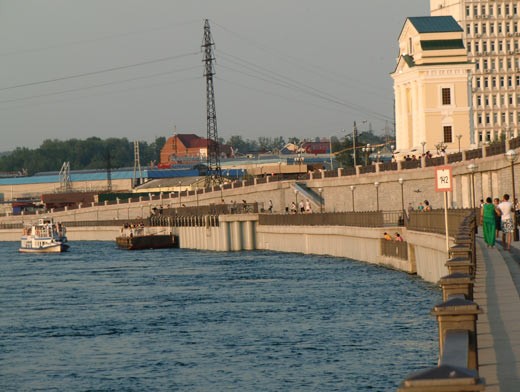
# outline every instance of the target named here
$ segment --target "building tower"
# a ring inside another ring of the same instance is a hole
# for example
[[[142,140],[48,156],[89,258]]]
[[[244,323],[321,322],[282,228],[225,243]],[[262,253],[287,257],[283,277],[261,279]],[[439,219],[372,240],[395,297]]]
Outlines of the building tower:
[[[460,146],[465,149],[475,142],[469,137],[472,133],[470,119],[471,107],[471,98],[468,89],[473,66],[468,60],[461,28],[452,16],[441,16],[437,17],[408,17],[399,36],[399,54],[397,66],[392,75],[394,82],[396,129],[396,148],[399,153],[419,156],[425,152],[439,153],[443,151],[456,152]]]
[[[473,112],[472,116],[476,142],[491,141],[519,136],[520,122],[520,17],[519,13],[520,3],[516,0],[430,0],[430,10],[432,16],[443,15],[451,15],[462,27],[469,60],[475,63],[475,70],[471,82]]]
[[[206,18],[204,25],[204,35],[202,49],[203,47],[204,55],[203,61],[205,66],[204,76],[206,77],[207,118],[207,163],[206,186],[209,186],[222,183],[222,179],[220,161],[220,147],[218,138],[214,90],[213,75],[215,74],[213,65],[214,57],[213,49],[214,45],[208,20]]]

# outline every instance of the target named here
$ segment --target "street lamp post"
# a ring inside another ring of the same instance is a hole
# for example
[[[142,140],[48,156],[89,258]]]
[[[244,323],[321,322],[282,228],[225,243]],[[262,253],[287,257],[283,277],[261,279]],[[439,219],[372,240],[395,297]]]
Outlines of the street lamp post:
[[[458,150],[459,154],[461,152],[461,148],[460,143],[462,136],[463,135],[460,134],[456,135],[456,136],[458,140]]]
[[[198,217],[199,204],[199,200],[198,189],[199,191],[198,184],[195,188],[196,200],[196,210],[197,208],[196,213]]]
[[[182,199],[181,190],[182,181],[180,181],[178,182],[179,190],[179,208],[180,208],[182,204],[181,203]]]
[[[323,201],[322,196],[323,188],[319,187],[321,188],[318,188],[318,189],[320,196],[320,213],[323,213]]]
[[[379,192],[378,190],[380,183],[376,181],[375,183],[374,181],[374,185],[376,189],[376,211],[379,211]]]
[[[219,184],[220,192],[221,202],[223,199],[223,189],[224,185],[223,184]]]
[[[422,149],[422,153],[424,156],[425,152],[425,147],[426,143],[424,140],[422,143],[421,141]]]
[[[295,197],[296,213],[297,214],[299,213],[298,198],[298,190],[295,189],[294,191]]]
[[[404,184],[404,180],[403,178],[399,178],[398,181],[401,187],[401,202],[403,217],[404,217]]]
[[[356,211],[355,210],[354,193],[356,187],[353,185],[350,186],[352,198],[352,212]]]
[[[514,241],[519,241],[519,234],[517,230],[516,209],[516,201],[515,184],[514,169],[514,165],[518,158],[516,151],[511,149],[505,153],[506,160],[511,163],[511,173],[512,183],[513,209],[513,213]]]
[[[374,150],[370,145],[371,144],[368,144],[364,147],[362,147],[362,150],[365,156],[365,166],[369,165],[368,164],[368,158],[371,152],[375,151]]]
[[[472,163],[467,166],[467,168],[471,174],[471,194],[472,196],[471,205],[474,210],[476,208],[475,195],[475,189],[474,178],[474,174],[477,169],[477,165],[476,165],[473,163]]]

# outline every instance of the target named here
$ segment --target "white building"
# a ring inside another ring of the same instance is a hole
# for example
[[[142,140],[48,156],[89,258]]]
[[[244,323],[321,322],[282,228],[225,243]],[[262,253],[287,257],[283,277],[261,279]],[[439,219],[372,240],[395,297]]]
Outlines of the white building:
[[[519,28],[520,18],[519,14],[520,2],[516,0],[430,0],[431,16],[452,15],[462,28],[465,42],[470,62],[475,62],[475,71],[472,78],[472,104],[473,108],[472,119],[474,126],[475,138],[477,142],[498,140],[502,137],[515,137],[519,135],[520,119],[520,32]]]
[[[399,37],[399,54],[397,66],[392,75],[394,82],[396,129],[396,149],[401,154],[420,155],[428,151],[435,155],[443,150],[450,152],[468,148],[476,142],[471,138],[471,111],[469,86],[473,66],[468,60],[463,38],[463,31],[452,16],[433,17],[412,17],[407,19]]]

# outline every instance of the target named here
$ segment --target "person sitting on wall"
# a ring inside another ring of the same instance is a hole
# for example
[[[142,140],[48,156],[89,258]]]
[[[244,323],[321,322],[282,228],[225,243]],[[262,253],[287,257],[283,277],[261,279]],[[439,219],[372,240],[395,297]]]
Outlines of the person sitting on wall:
[[[388,241],[391,241],[392,239],[392,237],[386,232],[384,232],[383,238]]]
[[[398,242],[402,242],[404,241],[402,237],[399,233],[396,232],[395,235],[394,241]]]

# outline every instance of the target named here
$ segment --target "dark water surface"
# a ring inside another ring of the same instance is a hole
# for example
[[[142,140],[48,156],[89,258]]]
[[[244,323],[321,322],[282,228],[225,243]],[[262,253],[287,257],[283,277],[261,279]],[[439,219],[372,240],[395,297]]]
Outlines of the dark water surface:
[[[18,243],[0,241],[0,390],[5,391],[120,391],[392,391],[413,370],[434,366],[437,358],[437,326],[429,311],[440,300],[441,292],[435,287],[407,274],[344,259],[265,252],[216,253],[174,249],[132,252],[117,250],[110,242],[72,242],[70,252],[57,255],[37,255],[17,254]]]

